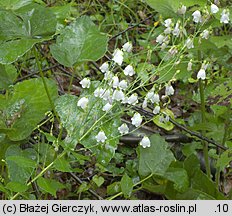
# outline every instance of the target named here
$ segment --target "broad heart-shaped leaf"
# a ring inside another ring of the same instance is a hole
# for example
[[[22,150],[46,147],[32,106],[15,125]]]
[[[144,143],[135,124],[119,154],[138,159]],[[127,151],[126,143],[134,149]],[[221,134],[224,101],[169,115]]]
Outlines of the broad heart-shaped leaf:
[[[173,154],[169,148],[168,150],[168,145],[165,140],[164,138],[157,134],[155,134],[150,137],[151,145],[149,148],[144,148],[141,146],[138,147],[139,163],[139,174],[142,176],[147,176],[150,174],[160,175],[164,175],[172,161],[175,160]]]
[[[63,29],[62,33],[57,37],[56,44],[50,45],[51,52],[53,56],[60,64],[71,67],[77,62],[86,61],[95,61],[102,57],[106,51],[107,47],[107,39],[106,35],[101,34],[96,25],[92,22],[90,18],[85,16],[79,18],[70,25]]]
[[[133,182],[131,178],[125,173],[122,178],[120,184],[121,184],[121,188],[122,192],[126,198],[129,198],[131,195],[133,188]]]
[[[11,145],[7,150],[5,154],[8,172],[9,177],[11,181],[16,182],[18,182],[22,184],[25,184],[32,174],[34,170],[36,167],[36,154],[35,150],[30,148],[31,149],[22,150],[16,145]],[[28,165],[28,161],[30,161],[30,165]],[[12,159],[15,158],[15,160]]]
[[[0,63],[5,64],[9,64],[15,61],[33,47],[34,44],[50,39],[54,34],[56,30],[56,18],[52,11],[40,5],[36,4],[28,4],[27,6],[21,7],[17,10],[13,11],[10,10],[0,9],[0,17],[1,21],[0,26],[0,51],[1,49],[0,58]]]
[[[11,140],[15,141],[22,140],[29,136],[36,126],[44,117],[47,111],[51,110],[51,106],[47,95],[41,78],[37,78],[24,81],[15,85],[13,93],[10,96],[6,95],[2,99],[0,96],[0,108],[3,114],[3,121],[6,125],[0,124],[0,132],[6,133]],[[57,87],[54,81],[45,78],[50,96],[54,100],[57,96]]]
[[[2,89],[6,89],[10,86],[8,85],[12,85],[15,80],[17,76],[17,72],[16,68],[12,65],[0,65],[0,78],[1,76],[0,83],[0,90]]]
[[[75,96],[71,95],[66,95],[59,97],[56,101],[56,109],[60,117],[62,124],[66,129],[68,133],[65,140],[66,144],[66,148],[74,149],[77,143],[81,143],[85,147],[91,150],[96,156],[98,162],[105,166],[107,165],[114,155],[119,141],[119,133],[117,128],[121,125],[120,115],[114,116],[113,115],[121,111],[116,108],[103,117],[104,113],[102,110],[104,103],[101,99],[96,98],[91,94],[86,95],[82,94],[79,98]],[[87,108],[84,110],[77,106],[78,100],[83,96],[87,97],[89,101]],[[97,143],[95,136],[96,136],[100,130],[105,132],[107,139],[105,143]],[[89,130],[98,120],[98,124],[90,132]]]
[[[164,175],[165,178],[174,183],[174,186],[175,190],[180,191],[178,192],[183,192],[187,190],[189,185],[188,175],[185,169],[181,168],[177,168],[171,167],[170,166]]]
[[[19,193],[24,192],[28,189],[28,186],[24,184],[22,184],[18,182],[9,182],[6,186],[6,188],[10,190],[11,191],[16,192],[21,192]]]
[[[51,194],[55,197],[56,197],[56,194],[57,190],[64,188],[65,188],[65,186],[59,182],[52,179],[45,179],[47,178],[40,177],[39,179],[38,177],[37,183],[40,188],[44,191]]]
[[[177,17],[177,10],[182,6],[180,5],[184,5],[188,7],[191,6],[202,6],[206,5],[207,1],[208,0],[197,0],[199,1],[191,0],[183,0],[179,1],[169,0],[146,0],[147,3],[154,9],[165,17],[171,17],[169,18],[176,17]]]
[[[72,169],[68,161],[63,158],[57,158],[54,162],[54,168],[59,171],[64,172],[71,172],[72,170]]]
[[[16,10],[24,6],[33,2],[33,0],[2,0],[4,1],[0,1],[0,7],[3,7],[8,10]]]

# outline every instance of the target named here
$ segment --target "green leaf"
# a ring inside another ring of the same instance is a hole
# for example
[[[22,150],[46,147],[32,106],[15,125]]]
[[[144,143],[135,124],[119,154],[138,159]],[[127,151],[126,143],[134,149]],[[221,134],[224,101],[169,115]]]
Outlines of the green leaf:
[[[56,18],[52,12],[48,9],[40,5],[36,4],[29,4],[21,7],[16,11],[12,11],[8,10],[0,9],[0,18],[2,22],[0,24],[0,47],[1,51],[0,54],[0,63],[5,64],[9,64],[15,61],[22,56],[27,52],[37,43],[50,39],[54,34],[56,30]]]
[[[62,158],[57,158],[54,162],[54,168],[59,171],[64,172],[71,172],[72,170],[72,169],[69,163],[66,159]]]
[[[101,34],[98,29],[88,16],[84,16],[79,18],[69,26],[66,27],[57,38],[56,43],[50,46],[51,52],[53,56],[59,63],[70,67],[74,65],[75,63],[85,61],[95,61],[102,57],[105,53],[107,48],[107,39],[106,35]]]
[[[106,166],[113,157],[119,141],[118,135],[120,135],[117,128],[121,125],[120,115],[118,115],[113,118],[111,116],[120,110],[115,109],[108,115],[101,119],[104,113],[102,110],[103,105],[103,101],[101,99],[97,99],[90,93],[85,95],[83,94],[79,97],[86,96],[89,100],[88,107],[84,110],[76,106],[79,99],[75,96],[70,95],[66,95],[59,97],[56,101],[56,109],[60,117],[62,124],[67,130],[68,134],[65,140],[66,144],[66,148],[74,149],[77,143],[81,143],[83,145],[95,154],[98,162],[105,166]],[[104,131],[107,137],[106,142],[102,144],[97,142],[95,137],[101,129]],[[91,127],[99,120],[98,126],[97,124],[95,128]],[[90,128],[93,130],[90,132]]]
[[[138,147],[139,161],[139,174],[142,176],[147,176],[150,174],[160,175],[164,175],[172,161],[175,160],[173,154],[170,150],[168,145],[164,138],[157,134],[155,134],[150,137],[151,145],[149,148],[144,148],[141,146]]]
[[[153,118],[153,122],[158,126],[168,131],[172,130],[174,127],[174,126],[170,121],[166,122],[161,122],[160,120],[160,116],[164,116],[162,114],[160,115],[155,115]],[[167,114],[170,118],[174,119],[174,115],[172,111],[168,109],[162,109],[161,112]]]
[[[100,176],[94,175],[92,180],[93,180],[94,183],[99,187],[103,184],[105,180],[104,179],[104,178]]]
[[[8,85],[12,85],[15,80],[17,76],[17,72],[16,68],[12,65],[0,65],[0,78],[1,76],[0,83],[0,90],[2,89],[6,89],[10,86]]]
[[[65,186],[59,182],[52,179],[48,179],[41,177],[39,179],[38,177],[37,183],[40,188],[44,191],[48,193],[49,193],[55,197],[56,197],[56,194],[57,190],[65,188]]]
[[[15,141],[24,139],[29,136],[39,122],[45,117],[45,113],[51,109],[50,102],[47,95],[41,78],[36,78],[17,83],[14,87],[13,95],[9,96],[6,95],[5,98],[0,98],[0,104],[3,103],[3,116],[5,120],[5,126],[0,127],[0,132],[2,128],[2,130],[6,132],[10,139]],[[45,79],[51,99],[55,99],[57,96],[57,87],[54,81]]]
[[[166,172],[164,175],[165,178],[174,183],[174,189],[180,192],[183,192],[187,190],[189,185],[189,182],[187,172],[182,168],[176,168],[170,167]]]
[[[24,6],[33,2],[33,0],[4,0],[0,2],[0,7],[3,7],[8,10],[16,10]]]
[[[32,149],[30,148],[25,150],[21,150],[17,145],[11,145],[7,150],[5,154],[8,172],[9,177],[11,181],[16,182],[18,182],[22,184],[25,184],[28,180],[34,171],[36,167],[36,162],[33,163],[32,161],[36,161],[36,152]],[[17,160],[11,160],[15,158]]]
[[[115,182],[107,186],[107,195],[113,195],[120,192],[121,190],[121,183],[119,182]]]
[[[10,191],[17,192],[21,193],[26,191],[28,188],[28,186],[24,184],[22,184],[18,182],[9,182],[6,186],[6,188],[10,190]]]
[[[198,5],[202,6],[206,5],[207,1],[205,0],[197,0],[199,1],[191,0],[174,1],[172,0],[146,0],[147,3],[154,9],[158,12],[162,14],[162,16],[167,17],[177,17],[177,11],[178,9],[181,5],[182,4],[188,7],[191,6]]]
[[[229,166],[231,161],[232,161],[231,150],[226,150],[228,151],[225,151],[222,153],[217,161],[216,166],[217,167],[222,171],[225,167]]]
[[[82,182],[78,189],[77,193],[81,193],[87,191],[89,188],[90,186],[86,183],[88,182]]]
[[[121,184],[121,188],[122,192],[126,198],[129,198],[130,197],[133,190],[133,182],[131,178],[125,173],[122,178],[120,184]]]

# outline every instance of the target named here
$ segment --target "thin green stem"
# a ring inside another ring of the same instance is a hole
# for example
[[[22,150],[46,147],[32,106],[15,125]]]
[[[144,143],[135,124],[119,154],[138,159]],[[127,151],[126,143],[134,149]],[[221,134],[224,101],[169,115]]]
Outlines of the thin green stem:
[[[201,106],[201,115],[202,123],[205,124],[206,122],[206,117],[205,100],[203,84],[202,80],[200,78],[199,83],[200,92]],[[206,173],[209,178],[210,178],[211,174],[209,161],[208,148],[208,143],[202,140],[203,148],[204,159],[205,163]],[[206,135],[206,131],[204,130],[202,130],[202,135],[204,136]]]
[[[41,66],[38,56],[36,48],[34,46],[33,50],[34,48],[34,53],[36,61],[36,62],[40,75],[41,76],[44,87],[49,101],[53,111],[58,121],[60,122],[59,117],[55,109],[55,106],[53,102],[50,94],[49,91],[47,84],[45,80],[45,79]]]
[[[153,173],[150,174],[150,175],[138,182],[133,185],[133,187],[134,187],[144,182],[149,179],[153,176]],[[119,196],[124,195],[122,194],[124,193],[120,192],[118,193],[113,196],[108,198],[107,200],[112,200],[118,197]]]

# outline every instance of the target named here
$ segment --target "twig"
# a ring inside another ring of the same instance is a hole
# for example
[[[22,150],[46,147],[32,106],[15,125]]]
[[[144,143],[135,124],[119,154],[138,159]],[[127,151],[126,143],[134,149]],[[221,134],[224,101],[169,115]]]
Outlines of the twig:
[[[126,29],[111,37],[109,40],[110,41],[121,35],[130,30],[140,25],[148,20],[154,16],[152,13],[151,15],[146,18],[140,22],[136,24],[132,25]]]
[[[95,196],[97,199],[102,200],[104,199],[93,190],[89,188],[88,191],[94,196]],[[71,172],[72,173],[68,173],[80,184],[81,184],[85,181],[83,181],[77,176],[73,173]]]
[[[228,148],[224,146],[219,144],[215,141],[212,139],[210,139],[204,136],[197,132],[192,131],[184,126],[180,124],[171,118],[169,118],[169,121],[177,127],[182,130],[188,133],[193,136],[197,137],[202,140],[207,141],[207,142],[212,144],[224,150],[227,150]],[[137,106],[135,106],[132,108],[140,112],[141,112],[146,115],[153,118],[155,115],[152,113],[141,108]]]

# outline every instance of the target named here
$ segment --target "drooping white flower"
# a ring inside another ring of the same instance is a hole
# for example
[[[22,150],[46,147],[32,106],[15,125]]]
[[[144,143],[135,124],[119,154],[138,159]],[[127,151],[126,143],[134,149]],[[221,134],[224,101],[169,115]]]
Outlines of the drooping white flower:
[[[142,104],[142,108],[144,109],[147,108],[147,98],[145,98]]]
[[[172,85],[166,85],[165,88],[165,95],[170,96],[170,95],[174,95],[174,87],[173,89]]]
[[[185,14],[186,12],[187,7],[184,5],[182,5],[181,8],[178,9],[177,13],[181,15]]]
[[[112,99],[118,101],[123,101],[125,97],[124,92],[123,94],[122,90],[120,90],[116,89],[113,93]]]
[[[162,44],[165,38],[165,36],[161,34],[157,36],[156,41],[157,43]]]
[[[102,64],[99,68],[103,74],[104,73],[105,73],[109,71],[109,64],[106,62]]]
[[[219,9],[217,5],[213,4],[211,4],[211,13],[215,14],[216,13],[220,10]]]
[[[111,82],[113,75],[114,74],[110,71],[106,71],[108,72],[105,72],[104,76],[104,80],[110,80]]]
[[[167,122],[165,123],[169,122],[170,118],[169,115],[166,115],[164,119],[164,122]]]
[[[189,38],[187,39],[185,44],[188,49],[194,48],[193,41],[193,40]]]
[[[228,24],[230,20],[229,15],[230,15],[229,10],[224,9],[221,14],[220,23]]]
[[[144,148],[150,147],[151,146],[150,139],[146,136],[145,135],[141,141],[140,140],[140,145]]]
[[[155,106],[154,110],[153,108],[153,113],[156,114],[158,114],[160,111],[160,106],[156,105],[158,106]]]
[[[128,86],[128,84],[126,80],[122,80],[121,82],[120,80],[118,87],[123,90],[125,90]]]
[[[131,119],[132,123],[135,127],[139,127],[141,125],[142,121],[142,117],[139,113],[135,113]]]
[[[102,109],[104,111],[108,111],[112,108],[112,104],[108,103],[104,105]]]
[[[113,56],[112,60],[119,65],[122,65],[123,59],[123,51],[119,50],[121,49],[116,49],[113,54]]]
[[[105,90],[107,89],[103,89],[104,91],[100,96],[103,100],[108,101],[110,100],[112,91],[109,89]]]
[[[193,65],[191,60],[188,62],[187,71],[191,71],[192,69],[192,65]]]
[[[197,10],[192,14],[193,18],[193,21],[196,23],[202,22],[202,18],[201,13],[199,10]]]
[[[101,142],[104,143],[105,142],[107,138],[104,132],[105,131],[100,131],[97,135],[96,137],[95,135],[95,137],[97,141],[97,142]]]
[[[180,29],[179,25],[180,25],[179,21],[178,21],[175,26],[174,30],[172,32],[173,35],[178,37],[180,33]]]
[[[133,94],[129,97],[127,102],[128,104],[135,105],[137,102],[138,104],[138,95],[135,93]]]
[[[113,83],[113,85],[112,83],[113,88],[117,88],[119,84],[119,78],[116,76],[115,75],[112,79]]]
[[[122,136],[123,135],[129,133],[129,129],[127,125],[128,124],[123,123],[119,128],[118,126],[118,130]]]
[[[209,32],[210,34],[209,30],[205,29],[202,33],[202,35],[201,33],[202,38],[207,39],[209,38]]]
[[[133,76],[135,73],[134,68],[130,65],[128,65],[123,71],[126,76]]]
[[[127,53],[131,52],[133,47],[131,42],[129,42],[125,43],[122,47],[122,50],[125,52],[129,52]]]
[[[201,68],[198,72],[197,77],[197,79],[200,79],[205,80],[206,76],[206,74],[205,69]]]
[[[176,46],[172,46],[168,51],[168,52],[171,56],[175,56],[178,52],[178,50]]]
[[[170,41],[162,43],[161,48],[161,50],[164,50],[167,46],[169,42]]]
[[[167,18],[164,22],[164,26],[168,28],[169,27],[171,27],[172,21],[170,18],[168,20]]]
[[[201,68],[204,68],[202,69],[207,70],[208,66],[209,66],[209,62],[204,61],[202,64]]]
[[[105,90],[99,87],[94,91],[94,96],[97,97],[101,97],[103,95],[104,91]]]
[[[166,34],[166,35],[171,33],[172,32],[172,28],[170,27],[169,27],[164,30],[164,34]]]
[[[148,92],[146,97],[153,103],[159,103],[160,99],[159,94],[154,93],[153,91],[150,91]]]
[[[128,97],[126,95],[123,100],[120,102],[123,104],[127,104],[128,102]]]
[[[83,97],[80,99],[79,100],[77,104],[77,106],[81,107],[82,109],[86,109],[87,105],[88,105],[89,99],[85,97]]]
[[[83,89],[84,88],[89,88],[91,83],[89,78],[84,78],[84,79],[80,81],[80,83]]]

